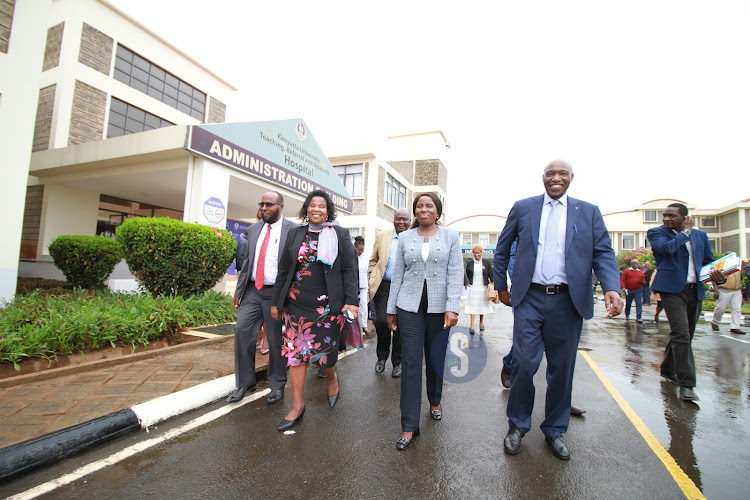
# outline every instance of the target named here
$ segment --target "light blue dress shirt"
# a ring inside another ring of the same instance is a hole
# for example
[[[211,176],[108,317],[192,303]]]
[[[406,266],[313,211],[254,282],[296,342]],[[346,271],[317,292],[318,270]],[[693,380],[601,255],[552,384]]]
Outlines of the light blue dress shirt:
[[[387,281],[391,281],[395,258],[398,246],[398,235],[394,229],[390,247],[388,260],[384,274],[383,279]]]
[[[568,200],[567,193],[557,200],[562,204],[562,210],[560,214],[558,236],[556,254],[557,252],[557,267],[554,275],[551,280],[547,280],[543,277],[542,270],[542,264],[545,247],[545,241],[547,222],[551,209],[551,203],[552,199],[545,191],[544,198],[544,203],[541,216],[539,234],[539,241],[537,247],[537,257],[531,282],[546,285],[550,285],[567,284],[567,276],[565,264],[565,247],[567,220],[567,214]]]

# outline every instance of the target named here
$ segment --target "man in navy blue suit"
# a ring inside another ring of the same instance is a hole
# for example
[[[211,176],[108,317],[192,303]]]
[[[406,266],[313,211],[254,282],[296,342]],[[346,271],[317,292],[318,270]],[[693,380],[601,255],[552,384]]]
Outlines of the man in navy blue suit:
[[[662,376],[679,384],[680,388],[679,393],[681,400],[692,401],[699,399],[694,390],[696,383],[695,366],[691,344],[705,295],[705,289],[699,278],[701,267],[713,261],[714,257],[706,233],[693,228],[693,219],[689,217],[687,207],[680,203],[673,203],[663,211],[663,225],[649,230],[647,236],[652,248],[657,267],[656,277],[651,286],[652,290],[659,292],[671,329],[669,342],[666,348],[660,371]],[[713,270],[710,277],[716,283],[726,282],[722,272]]]
[[[539,367],[544,351],[547,359],[547,386],[545,416],[541,428],[554,455],[565,461],[571,456],[562,436],[567,430],[570,417],[572,384],[578,343],[580,338],[583,320],[593,317],[592,268],[601,282],[609,318],[621,313],[623,305],[620,295],[618,267],[606,227],[598,207],[569,197],[565,194],[574,176],[572,168],[566,161],[556,160],[544,169],[543,178],[546,194],[515,202],[498,241],[494,259],[494,279],[501,303],[514,307],[513,360],[510,392],[507,409],[510,430],[504,440],[505,452],[514,456],[520,451],[522,438],[530,429],[535,390],[532,378]],[[518,242],[512,274],[512,294],[508,291],[505,277],[509,262],[511,246],[516,238]]]

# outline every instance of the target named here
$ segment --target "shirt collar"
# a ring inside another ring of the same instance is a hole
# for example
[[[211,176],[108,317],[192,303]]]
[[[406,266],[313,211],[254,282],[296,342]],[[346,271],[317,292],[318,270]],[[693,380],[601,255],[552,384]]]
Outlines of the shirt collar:
[[[275,222],[271,224],[267,224],[272,228],[270,229],[274,229],[278,228],[283,221],[283,216],[280,216],[278,220]]]
[[[567,207],[568,203],[568,198],[567,194],[565,194],[557,200],[561,203],[563,207]],[[545,205],[549,203],[553,200],[545,191],[544,196],[544,205]]]

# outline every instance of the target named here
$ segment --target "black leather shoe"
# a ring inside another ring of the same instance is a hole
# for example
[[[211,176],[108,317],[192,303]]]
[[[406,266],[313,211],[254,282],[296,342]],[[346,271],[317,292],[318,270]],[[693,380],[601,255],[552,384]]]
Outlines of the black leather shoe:
[[[511,427],[508,432],[504,440],[504,452],[510,455],[515,455],[519,453],[521,448],[521,441],[524,435],[522,431],[516,427]]]
[[[430,410],[430,413],[433,420],[437,420],[437,421],[441,420],[442,416],[442,409],[437,409],[435,410]]]
[[[280,431],[285,431],[290,429],[298,423],[302,421],[304,414],[306,410],[306,407],[303,408],[299,415],[296,419],[290,421],[290,420],[283,419],[281,423],[279,424],[278,429]]]
[[[393,365],[392,376],[394,378],[400,378],[402,373],[402,369],[400,363]]]
[[[745,334],[747,333],[739,329],[730,329],[730,333],[737,334]]]
[[[570,460],[570,454],[568,449],[561,436],[556,436],[552,438],[545,437],[546,442],[550,447],[553,453],[558,459],[565,460]]]
[[[375,371],[375,372],[379,374],[384,372],[386,360],[378,360],[376,364]]]
[[[502,385],[506,388],[510,388],[511,384],[511,371],[506,368],[504,364],[501,373],[501,381]]]
[[[695,401],[700,400],[698,396],[695,392],[693,388],[689,387],[680,387],[679,395],[682,400],[689,401]]]
[[[719,325],[712,322],[711,321],[711,325],[712,331],[719,331]]]
[[[269,394],[268,398],[267,399],[267,404],[273,404],[283,399],[284,395],[284,393],[283,389],[273,389]]]
[[[255,392],[256,388],[256,384],[252,386],[247,386],[239,387],[231,396],[226,399],[227,403],[235,403],[241,401],[247,393]]]
[[[470,335],[475,335],[475,333],[476,333],[474,329],[470,329],[469,331]]]
[[[678,376],[674,373],[669,373],[659,372],[662,377],[675,383],[679,383]]]
[[[570,412],[571,416],[581,416],[586,413],[586,410],[581,409],[572,405],[571,406]]]
[[[400,451],[407,449],[411,445],[413,440],[420,435],[420,429],[418,428],[413,432],[411,440],[403,437],[400,437],[397,441],[396,445],[396,449]]]

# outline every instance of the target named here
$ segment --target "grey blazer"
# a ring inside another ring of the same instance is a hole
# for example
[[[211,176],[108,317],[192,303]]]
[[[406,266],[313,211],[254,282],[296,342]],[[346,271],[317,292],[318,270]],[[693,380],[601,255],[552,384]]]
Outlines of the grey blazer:
[[[234,296],[240,298],[240,302],[246,290],[248,282],[252,273],[252,269],[255,257],[255,252],[259,236],[265,224],[259,221],[253,224],[248,231],[247,246],[243,266]],[[299,226],[284,217],[282,224],[279,245],[279,260],[286,245],[287,236],[290,229]]]
[[[397,307],[409,312],[417,312],[420,304],[424,282],[427,281],[428,305],[428,313],[444,313],[448,311],[459,314],[460,295],[463,291],[464,272],[458,232],[438,225],[438,232],[429,239],[429,252],[427,260],[423,261],[421,251],[424,238],[418,235],[415,228],[400,233],[393,271],[387,309],[387,314],[396,314]]]

